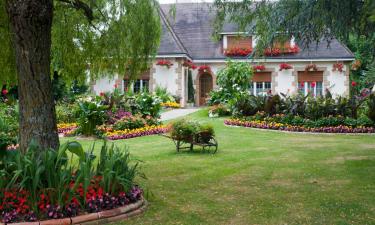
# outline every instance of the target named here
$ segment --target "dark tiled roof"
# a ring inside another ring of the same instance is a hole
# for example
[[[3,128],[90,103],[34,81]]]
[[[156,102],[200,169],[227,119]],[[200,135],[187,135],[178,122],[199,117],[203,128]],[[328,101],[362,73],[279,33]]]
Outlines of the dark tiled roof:
[[[162,4],[161,9],[163,13],[162,18],[163,33],[159,50],[159,55],[182,53],[186,53],[194,59],[223,59],[227,58],[222,53],[222,45],[220,41],[216,42],[214,41],[212,36],[213,32],[213,23],[215,16],[215,10],[212,3],[179,3],[174,5],[176,8],[175,18],[169,14],[170,7],[173,5],[167,4]],[[346,47],[336,40],[332,40],[328,47],[326,40],[321,42],[317,45],[313,44],[308,48],[300,46],[301,50],[298,54],[280,56],[276,57],[270,57],[268,58],[281,59],[315,59],[320,58],[324,59],[335,58],[353,58],[353,55]],[[237,26],[233,24],[228,23],[223,26],[223,32],[237,32]],[[169,21],[170,31],[167,24]]]

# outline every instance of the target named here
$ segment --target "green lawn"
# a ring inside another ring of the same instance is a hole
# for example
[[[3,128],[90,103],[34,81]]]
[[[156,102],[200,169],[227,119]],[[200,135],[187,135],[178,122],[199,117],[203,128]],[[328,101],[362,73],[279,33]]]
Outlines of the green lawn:
[[[140,182],[151,194],[147,198],[151,204],[145,214],[118,224],[264,224],[375,224],[375,136],[369,135],[362,136],[348,135],[320,135],[292,134],[223,126],[223,119],[208,119],[207,112],[203,110],[191,115],[194,119],[211,122],[215,127],[220,148],[216,155],[193,153],[176,153],[174,146],[170,140],[157,136],[152,136],[113,142],[119,146],[127,145],[134,156],[144,161],[143,170],[149,179]],[[79,141],[88,148],[93,142]]]

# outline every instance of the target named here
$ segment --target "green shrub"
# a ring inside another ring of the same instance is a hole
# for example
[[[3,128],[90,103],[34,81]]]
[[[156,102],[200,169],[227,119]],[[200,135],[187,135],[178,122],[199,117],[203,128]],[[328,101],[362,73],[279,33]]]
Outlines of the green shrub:
[[[262,111],[264,110],[265,102],[265,96],[258,96],[250,95],[246,90],[245,92],[241,92],[236,94],[237,95],[233,95],[229,102],[229,105],[233,116],[235,117],[250,116],[255,115],[258,111]]]
[[[252,78],[253,72],[251,66],[245,62],[236,62],[228,61],[227,66],[218,72],[217,77],[217,83],[220,89],[212,91],[210,94],[210,100],[207,102],[211,105],[222,103],[226,103],[235,95],[241,92],[248,92],[249,82]]]
[[[375,95],[373,92],[369,97],[367,101],[368,112],[367,114],[368,118],[372,120],[374,123],[375,121]]]
[[[114,127],[117,130],[134,129],[143,127],[147,125],[148,125],[145,119],[140,116],[141,115],[135,115],[137,116],[133,116],[125,117],[115,122]]]
[[[216,105],[210,106],[209,109],[209,116],[212,117],[217,117],[230,115],[230,111],[227,107],[226,105],[222,104],[218,104]]]
[[[195,122],[184,120],[179,120],[171,124],[171,137],[176,140],[183,141],[192,141],[195,135],[199,130],[199,124]]]
[[[78,103],[78,107],[75,113],[79,127],[78,130],[81,134],[89,136],[94,135],[96,128],[96,126],[100,125],[104,123],[106,119],[106,113],[107,106],[100,105],[100,104],[94,101],[84,101]]]
[[[172,95],[168,93],[167,88],[162,88],[164,87],[157,86],[155,89],[155,94],[161,101],[161,102],[165,103],[166,102],[174,102],[175,100],[172,96]]]
[[[19,125],[18,118],[19,116],[18,109],[16,106],[0,103],[0,151],[1,151],[5,150],[8,145],[16,144],[18,139]]]
[[[149,116],[156,118],[159,118],[162,107],[161,106],[161,100],[156,96],[151,95],[150,93],[143,92],[135,96],[136,112],[142,114],[144,117]]]
[[[90,187],[93,188],[93,182],[98,180],[98,186],[104,190],[103,194],[118,195],[122,192],[129,192],[131,188],[135,185],[135,180],[137,176],[145,177],[139,171],[138,162],[133,162],[127,149],[122,150],[112,145],[109,148],[106,143],[102,146],[99,157],[93,156],[94,146],[91,149],[84,151],[81,145],[77,142],[69,142],[62,145],[57,151],[52,149],[42,149],[34,143],[31,143],[27,151],[24,154],[16,150],[8,151],[0,156],[0,173],[2,177],[0,181],[1,196],[4,191],[24,191],[28,193],[27,198],[27,202],[31,208],[36,214],[41,213],[39,206],[43,195],[48,197],[48,204],[62,208],[70,204],[72,198],[76,198],[80,205],[76,206],[85,211],[87,204],[86,195]],[[82,195],[78,194],[78,189],[81,189]],[[73,157],[78,160],[73,161]],[[93,163],[97,159],[98,163]]]
[[[75,112],[77,109],[76,110],[77,105],[72,104],[68,104],[60,103],[56,105],[56,112],[57,122],[60,123],[71,123],[76,122]]]

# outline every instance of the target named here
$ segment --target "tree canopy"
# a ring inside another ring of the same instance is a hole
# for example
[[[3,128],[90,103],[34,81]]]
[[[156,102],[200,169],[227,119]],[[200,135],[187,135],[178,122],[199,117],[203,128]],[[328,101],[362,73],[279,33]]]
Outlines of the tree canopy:
[[[309,46],[324,40],[330,42],[334,37],[347,45],[355,54],[356,58],[362,61],[361,69],[355,74],[361,76],[370,76],[375,66],[375,1],[371,0],[293,0],[281,0],[277,1],[265,0],[243,0],[239,1],[225,0],[215,0],[215,5],[218,9],[217,16],[215,22],[215,32],[217,35],[225,22],[229,21],[239,25],[239,31],[244,31],[257,35],[257,44],[256,49],[263,49],[270,46],[273,42],[294,36],[298,41],[303,42],[305,46]],[[259,53],[262,51],[255,51],[255,54]]]
[[[54,11],[52,29],[51,64],[51,71],[57,71],[65,80],[69,81],[77,79],[83,81],[87,79],[87,72],[89,68],[91,78],[96,78],[103,75],[127,74],[133,79],[147,68],[151,59],[156,53],[159,43],[161,30],[157,7],[158,3],[153,0],[139,0],[135,1],[127,0],[54,0]],[[0,1],[0,56],[0,83],[15,83],[17,79],[15,65],[14,43],[12,43],[12,36],[8,16],[6,12],[6,1]]]

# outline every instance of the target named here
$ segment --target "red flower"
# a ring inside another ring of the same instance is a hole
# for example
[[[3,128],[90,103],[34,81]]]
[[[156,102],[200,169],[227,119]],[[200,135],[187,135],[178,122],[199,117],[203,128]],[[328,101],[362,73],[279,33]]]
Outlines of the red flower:
[[[312,89],[313,88],[316,86],[316,82],[312,82],[311,85]]]
[[[333,67],[332,71],[336,71],[336,70],[340,72],[343,72],[343,67],[344,67],[343,63],[335,63],[334,65],[333,63]]]
[[[8,94],[8,90],[4,89],[3,91],[2,89],[2,94],[4,95]]]
[[[352,81],[351,84],[352,87],[354,87],[358,84],[354,81]]]
[[[266,65],[254,65],[253,68],[253,70],[258,71],[262,71],[266,69],[265,66]]]
[[[302,87],[304,87],[304,82],[300,82],[300,87],[304,88]]]
[[[118,88],[118,84],[115,84],[114,87],[116,90]]]
[[[99,96],[100,95],[102,97],[105,95],[104,92],[100,92]]]
[[[156,64],[157,65],[161,66],[165,66],[169,69],[173,64],[171,61],[167,60],[158,60]]]
[[[212,72],[210,66],[204,65],[203,65],[199,67],[198,70],[199,74],[207,73],[211,73]]]
[[[279,71],[291,69],[293,68],[292,65],[285,63],[283,63],[279,65]]]
[[[235,47],[231,48],[224,50],[224,55],[229,56],[246,56],[250,54],[252,52],[252,48],[240,48]]]

